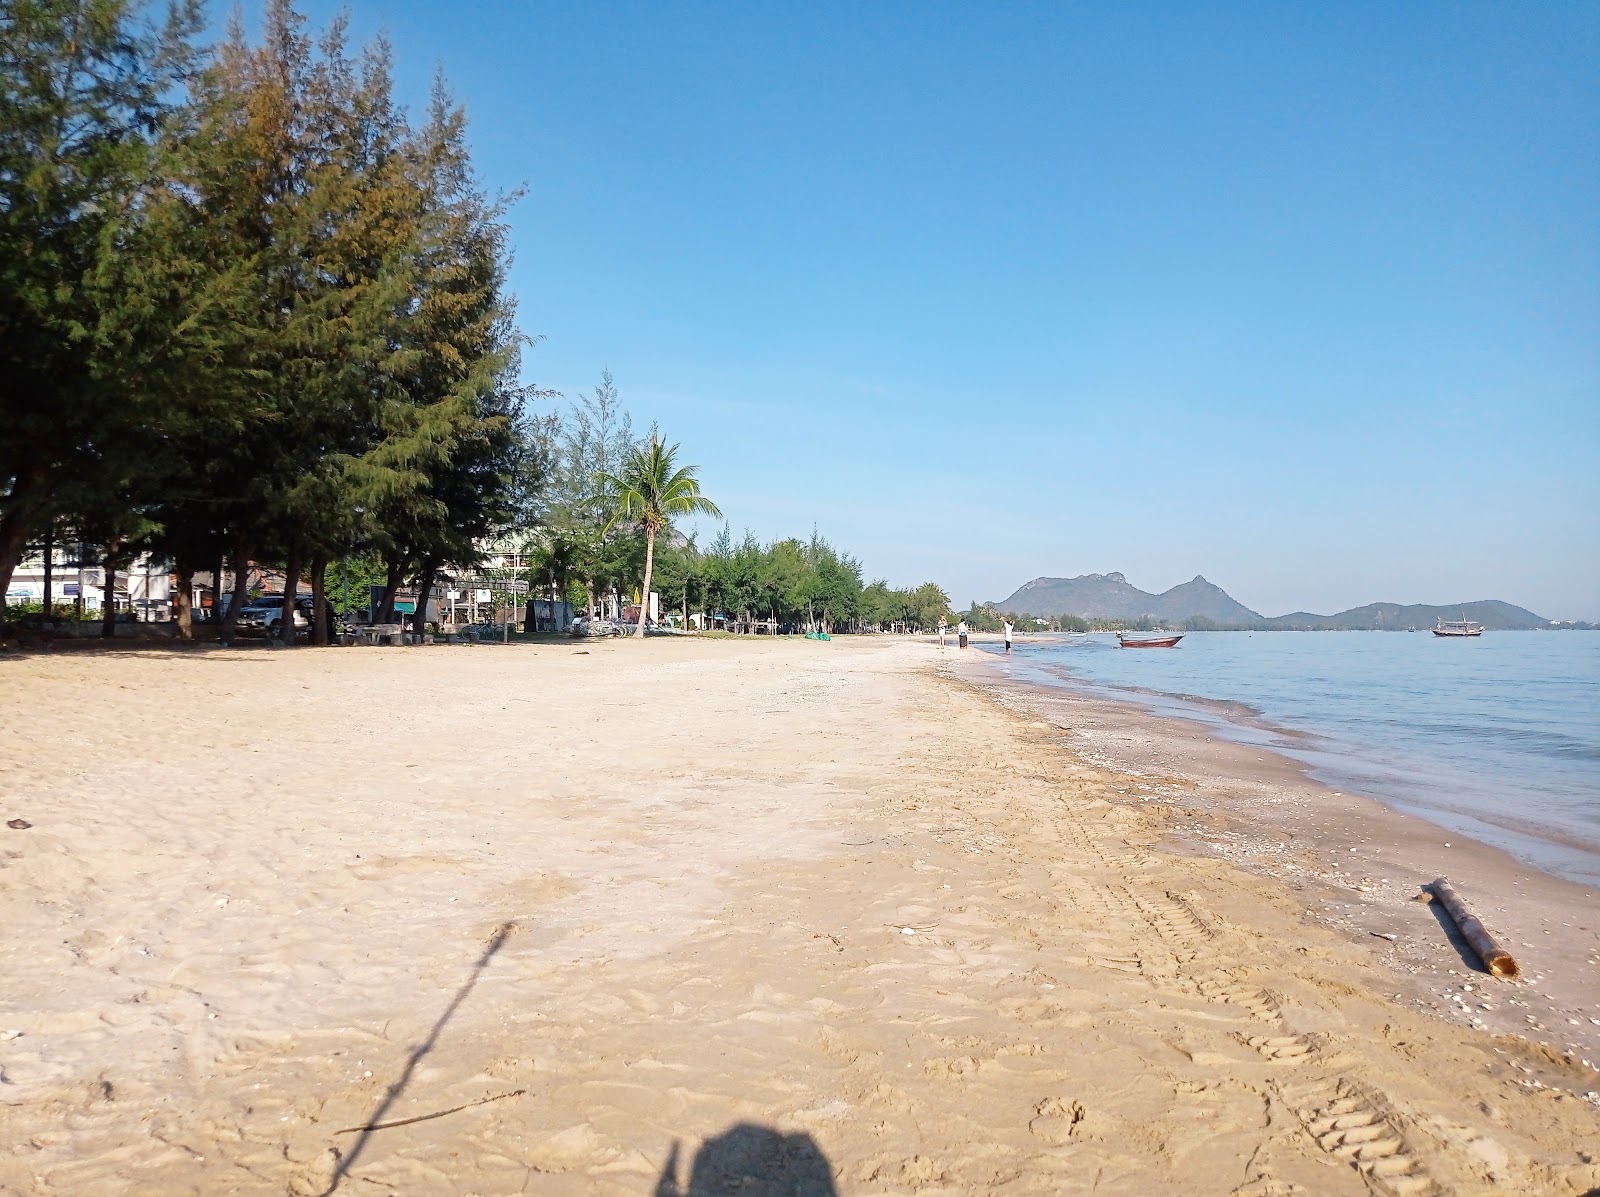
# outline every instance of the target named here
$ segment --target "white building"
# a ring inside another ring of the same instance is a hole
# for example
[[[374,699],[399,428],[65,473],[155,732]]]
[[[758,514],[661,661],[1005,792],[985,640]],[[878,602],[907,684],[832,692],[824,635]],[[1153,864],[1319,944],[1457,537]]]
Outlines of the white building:
[[[60,605],[79,605],[85,613],[101,611],[105,597],[105,576],[103,568],[95,561],[92,547],[69,543],[52,547],[50,578],[51,602]],[[141,620],[153,621],[170,619],[172,588],[168,563],[147,554],[137,558],[130,569],[117,572],[113,580],[114,609],[134,611]],[[43,603],[45,592],[45,558],[42,549],[25,556],[16,568],[6,591],[6,604]]]

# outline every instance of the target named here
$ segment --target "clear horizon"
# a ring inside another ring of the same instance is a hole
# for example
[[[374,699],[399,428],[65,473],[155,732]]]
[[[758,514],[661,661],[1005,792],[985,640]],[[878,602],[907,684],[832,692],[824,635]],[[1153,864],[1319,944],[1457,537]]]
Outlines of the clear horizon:
[[[875,9],[477,3],[463,17],[416,1],[305,4],[314,26],[346,7],[357,42],[388,32],[399,99],[418,114],[438,67],[468,110],[477,165],[491,190],[528,189],[511,213],[521,328],[544,341],[526,355],[527,379],[575,398],[609,368],[639,427],[657,421],[733,523],[765,539],[818,531],[897,586],[937,580],[956,604],[1002,598],[1033,577],[1115,572],[1153,593],[1201,574],[1262,614],[1500,598],[1552,619],[1600,619],[1600,74],[1600,9],[1585,5],[1420,7],[1397,11],[1288,9],[1252,5]]]

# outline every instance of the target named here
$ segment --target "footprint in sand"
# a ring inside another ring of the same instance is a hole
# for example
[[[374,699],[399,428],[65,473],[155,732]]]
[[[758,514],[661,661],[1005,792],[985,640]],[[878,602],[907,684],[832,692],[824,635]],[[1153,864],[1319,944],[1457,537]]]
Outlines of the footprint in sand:
[[[1029,1122],[1029,1131],[1052,1146],[1063,1146],[1080,1133],[1087,1115],[1085,1107],[1075,1100],[1052,1096],[1041,1101],[1036,1105],[1033,1118]]]

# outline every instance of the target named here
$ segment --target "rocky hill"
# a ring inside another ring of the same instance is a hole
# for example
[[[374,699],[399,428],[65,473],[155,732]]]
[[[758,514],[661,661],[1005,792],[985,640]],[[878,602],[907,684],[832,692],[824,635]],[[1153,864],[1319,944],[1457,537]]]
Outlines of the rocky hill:
[[[1224,591],[1200,576],[1156,595],[1130,585],[1123,574],[1115,572],[1106,574],[1091,574],[1073,578],[1036,578],[993,606],[1000,611],[1050,616],[1075,615],[1084,618],[1117,618],[1136,619],[1145,615],[1161,621],[1177,622],[1198,617],[1228,625],[1260,622],[1264,618],[1236,601]]]

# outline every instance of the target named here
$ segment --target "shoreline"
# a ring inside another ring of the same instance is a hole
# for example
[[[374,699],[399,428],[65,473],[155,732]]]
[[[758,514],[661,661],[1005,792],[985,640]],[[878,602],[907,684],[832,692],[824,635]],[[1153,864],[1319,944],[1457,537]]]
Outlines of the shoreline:
[[[1307,920],[1335,930],[1392,973],[1411,1005],[1480,1031],[1530,1037],[1562,1055],[1600,1064],[1600,888],[1551,874],[1504,851],[1368,796],[1346,793],[1316,779],[1309,765],[1267,747],[1211,735],[1206,724],[1065,680],[1058,687],[1003,676],[993,666],[994,654],[979,651],[948,663],[951,670],[1008,705],[1016,703],[1067,733],[1062,747],[1087,761],[1135,778],[1128,802],[1165,809],[1170,837],[1177,850],[1221,859],[1287,887],[1303,900]],[[1525,977],[1487,1010],[1473,995],[1491,978],[1417,895],[1437,877],[1448,877],[1519,961]]]
[[[1046,639],[1044,659],[1028,652],[1011,658],[1020,669],[1040,675],[1075,692],[1138,706],[1157,716],[1201,724],[1223,738],[1294,760],[1308,776],[1329,790],[1357,794],[1378,801],[1387,808],[1428,822],[1450,837],[1466,839],[1500,849],[1535,870],[1585,886],[1600,888],[1600,827],[1563,820],[1562,815],[1538,817],[1513,812],[1501,801],[1486,807],[1483,789],[1463,800],[1459,790],[1474,791],[1475,778],[1456,761],[1413,754],[1396,758],[1386,753],[1383,745],[1319,727],[1308,710],[1274,716],[1244,698],[1105,681],[1079,671],[1071,653],[1061,656],[1047,651],[1058,645]],[[1498,782],[1513,793],[1518,779],[1502,775]],[[1277,721],[1283,718],[1299,719],[1298,724]],[[998,643],[987,636],[977,643]]]

